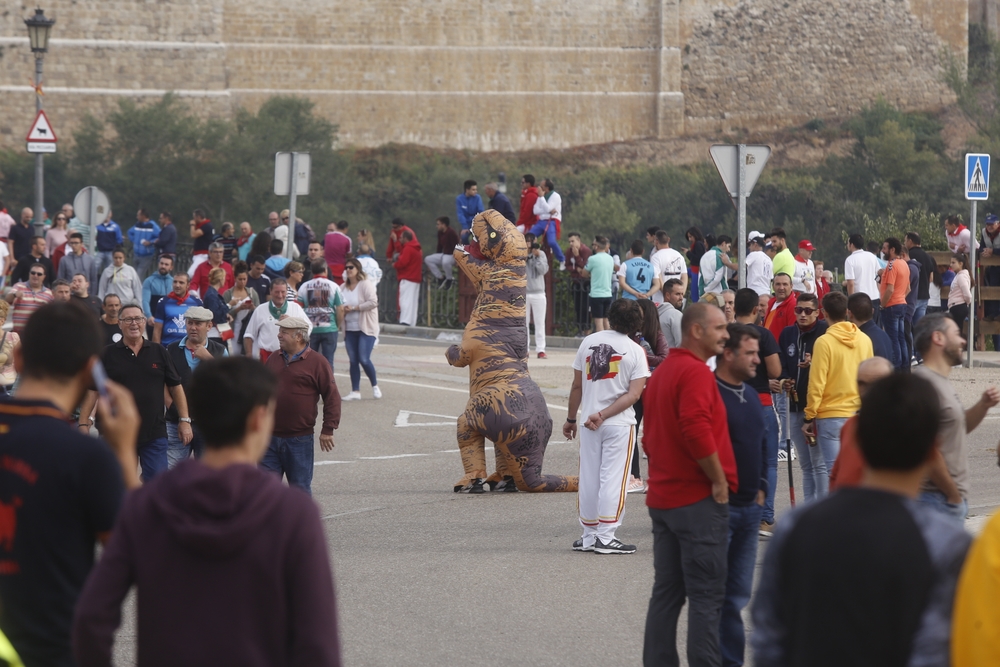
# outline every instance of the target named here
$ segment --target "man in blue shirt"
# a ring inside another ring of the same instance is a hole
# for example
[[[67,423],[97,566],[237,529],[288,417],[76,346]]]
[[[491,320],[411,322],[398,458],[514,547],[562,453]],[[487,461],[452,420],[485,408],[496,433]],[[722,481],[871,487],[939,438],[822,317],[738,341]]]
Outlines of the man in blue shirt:
[[[173,257],[166,255],[159,258],[157,272],[147,277],[143,282],[143,290],[142,305],[147,321],[147,334],[151,337],[154,324],[154,312],[160,300],[171,292],[173,285],[173,278],[171,274],[173,267]]]
[[[173,291],[161,299],[154,310],[154,324],[152,340],[165,346],[182,339],[186,334],[186,311],[192,306],[203,306],[203,301],[189,292],[189,278],[185,272],[178,272],[173,278]]]
[[[161,255],[165,254],[174,257],[176,254],[177,234],[176,227],[173,223],[173,218],[171,213],[164,211],[159,215],[160,232],[153,244],[155,249],[156,254]]]
[[[287,264],[291,262],[291,259],[283,256],[284,242],[279,239],[273,239],[270,244],[269,249],[271,256],[265,261],[265,274],[272,280],[279,278],[284,278],[284,269]]]
[[[123,245],[123,237],[120,226],[110,218],[111,213],[109,210],[109,215],[106,221],[96,226],[96,239],[95,244],[96,248],[95,257],[97,264],[96,271],[98,276],[102,275],[105,268],[112,264],[113,256],[113,252],[115,248]]]
[[[729,335],[722,354],[717,357],[716,382],[725,407],[736,465],[739,485],[737,492],[729,495],[729,525],[728,570],[720,624],[720,646],[724,665],[743,664],[745,631],[741,613],[750,600],[758,545],[758,531],[768,486],[766,427],[758,392],[745,382],[756,376],[759,363],[759,331],[747,324],[730,323],[727,328]]]
[[[631,246],[628,259],[620,266],[617,276],[623,298],[634,300],[648,298],[661,289],[661,278],[656,275],[651,263],[643,257],[644,246],[641,240],[634,240]]]
[[[873,320],[874,308],[871,298],[863,292],[856,292],[848,298],[848,317],[857,327],[871,339],[874,356],[878,356],[892,361],[892,347],[890,339],[883,329],[877,326]]]
[[[464,184],[464,194],[460,195],[456,198],[456,207],[457,217],[462,229],[461,236],[461,240],[463,244],[468,243],[472,221],[476,215],[484,210],[482,201],[478,193],[477,182],[473,180],[467,180]]]
[[[513,224],[516,220],[517,216],[508,197],[499,191],[497,183],[491,183],[484,185],[484,190],[489,200],[489,208],[497,211]]]
[[[154,244],[160,233],[160,227],[150,219],[145,208],[140,208],[136,215],[136,224],[128,230],[128,237],[133,247],[133,266],[142,281],[150,274],[156,254],[156,248]]]

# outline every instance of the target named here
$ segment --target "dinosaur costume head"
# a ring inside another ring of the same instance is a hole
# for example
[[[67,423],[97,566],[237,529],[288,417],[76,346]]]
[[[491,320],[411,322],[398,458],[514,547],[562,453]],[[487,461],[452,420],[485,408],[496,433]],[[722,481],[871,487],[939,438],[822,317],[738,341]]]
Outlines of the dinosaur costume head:
[[[500,265],[523,265],[527,255],[527,247],[523,236],[509,220],[495,210],[490,209],[478,214],[474,219],[471,226],[472,234],[478,242],[479,251],[484,258],[492,260]]]

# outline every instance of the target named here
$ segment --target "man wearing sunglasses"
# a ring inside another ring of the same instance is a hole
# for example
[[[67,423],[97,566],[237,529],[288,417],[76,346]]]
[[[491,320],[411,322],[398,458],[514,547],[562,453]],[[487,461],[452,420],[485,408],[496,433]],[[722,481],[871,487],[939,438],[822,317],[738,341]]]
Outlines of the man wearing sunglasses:
[[[781,351],[781,379],[782,391],[788,395],[790,436],[797,452],[803,479],[803,495],[806,502],[825,496],[828,490],[828,471],[825,460],[815,445],[809,446],[802,430],[805,408],[807,404],[810,369],[815,341],[827,331],[828,322],[818,319],[820,314],[819,301],[815,294],[801,294],[795,307],[796,323],[783,329],[777,345]]]
[[[13,331],[20,334],[26,325],[30,315],[44,305],[53,302],[54,298],[53,294],[44,284],[46,277],[46,267],[41,264],[35,264],[30,269],[27,282],[20,282],[15,284],[6,295],[6,299],[13,307]]]

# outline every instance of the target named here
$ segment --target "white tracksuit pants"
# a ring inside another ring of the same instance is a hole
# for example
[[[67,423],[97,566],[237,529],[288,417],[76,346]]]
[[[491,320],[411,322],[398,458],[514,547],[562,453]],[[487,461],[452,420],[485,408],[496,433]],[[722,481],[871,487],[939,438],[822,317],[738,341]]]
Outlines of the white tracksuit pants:
[[[453,270],[456,263],[452,254],[436,253],[427,256],[424,261],[425,265],[432,275],[437,279],[453,279]]]
[[[635,425],[603,425],[595,432],[582,426],[586,416],[580,415],[580,470],[578,499],[580,522],[583,527],[583,546],[593,546],[596,537],[606,544],[615,538],[615,532],[621,524],[625,503],[635,436]]]
[[[545,343],[546,315],[547,303],[546,296],[544,292],[526,294],[526,329],[533,319],[535,323],[535,345],[537,353],[545,352],[546,341]],[[528,328],[528,348],[530,352],[530,328]]]
[[[399,286],[398,303],[400,312],[399,323],[411,326],[415,326],[417,322],[417,318],[419,301],[419,294],[421,283],[404,280],[399,280]]]

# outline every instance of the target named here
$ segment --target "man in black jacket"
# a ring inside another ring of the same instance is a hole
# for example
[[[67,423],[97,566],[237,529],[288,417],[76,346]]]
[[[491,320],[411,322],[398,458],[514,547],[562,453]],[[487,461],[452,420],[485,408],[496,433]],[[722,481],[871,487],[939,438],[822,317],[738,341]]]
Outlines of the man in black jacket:
[[[488,208],[496,210],[507,219],[513,223],[517,220],[517,216],[509,199],[506,195],[499,191],[497,183],[489,183],[484,186],[484,193],[489,197]]]
[[[825,496],[828,492],[829,476],[824,457],[815,442],[807,443],[802,428],[807,399],[812,352],[816,339],[827,331],[828,323],[818,319],[820,306],[816,294],[802,293],[798,298],[795,309],[796,324],[783,328],[778,342],[782,368],[782,390],[789,394],[789,429],[802,471],[804,500],[808,501]]]
[[[921,236],[915,232],[906,233],[904,244],[909,252],[910,258],[917,261],[921,267],[918,278],[916,309],[912,319],[912,326],[915,326],[926,313],[929,300],[929,283],[933,278],[937,271],[936,261],[921,247]]]
[[[213,325],[213,313],[205,308],[196,306],[188,309],[185,314],[187,336],[167,346],[167,351],[181,379],[182,388],[187,392],[193,373],[199,362],[229,356],[226,347],[220,340],[207,338],[207,334]],[[200,456],[203,445],[202,439],[197,429],[193,428],[194,436],[188,445],[184,444],[178,432],[178,425],[181,419],[175,407],[171,404],[168,408],[165,416],[168,440],[167,458],[169,469],[173,468],[193,452],[196,457]]]

